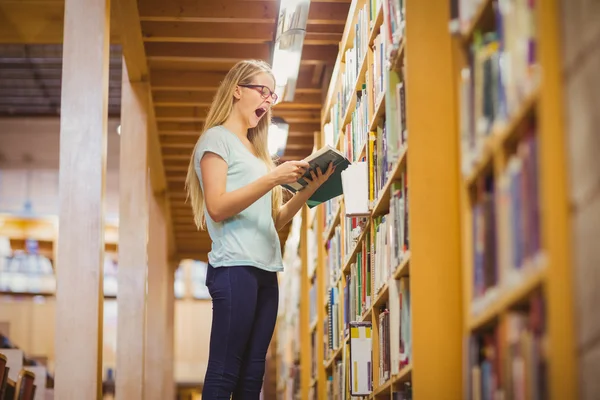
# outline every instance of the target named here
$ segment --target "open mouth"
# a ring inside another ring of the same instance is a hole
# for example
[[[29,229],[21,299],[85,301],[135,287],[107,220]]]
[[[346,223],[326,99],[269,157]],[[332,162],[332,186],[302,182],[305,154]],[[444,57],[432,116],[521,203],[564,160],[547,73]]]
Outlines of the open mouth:
[[[258,118],[261,118],[266,112],[267,111],[266,108],[259,108],[255,110],[255,113]]]

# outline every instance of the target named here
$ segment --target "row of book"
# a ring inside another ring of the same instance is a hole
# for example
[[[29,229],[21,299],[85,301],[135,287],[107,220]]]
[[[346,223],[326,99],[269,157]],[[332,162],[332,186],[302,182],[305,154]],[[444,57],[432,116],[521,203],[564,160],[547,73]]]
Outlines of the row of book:
[[[535,90],[539,82],[539,70],[537,56],[537,39],[535,35],[535,1],[511,0],[499,1],[495,0],[491,2],[495,20],[495,28],[487,31],[476,31],[470,46],[469,63],[461,72],[460,126],[461,142],[461,168],[464,175],[468,175],[485,150],[486,140],[495,133],[499,132],[521,108],[524,102]],[[473,8],[478,7],[478,2],[471,0],[459,0],[465,4],[460,14],[470,16]]]
[[[548,399],[547,386],[547,361],[545,357],[546,325],[545,304],[544,297],[540,292],[536,292],[529,298],[525,308],[516,309],[508,311],[499,323],[489,329],[471,334],[466,345],[467,359],[467,372],[468,384],[467,388],[468,400],[509,398],[514,399]]]
[[[410,286],[408,277],[402,277],[389,283],[389,298],[387,302],[379,308],[378,312],[379,336],[379,384],[383,384],[410,364],[412,359],[411,311],[410,294]]]
[[[327,290],[326,295],[327,311],[324,323],[324,358],[327,363],[327,399],[349,399],[372,394],[376,381],[374,372],[388,370],[388,379],[395,362],[394,373],[410,362],[410,302],[408,277],[395,281],[387,271],[395,270],[408,250],[408,185],[405,171],[392,178],[392,173],[406,148],[405,87],[401,72],[395,73],[390,79],[389,66],[390,49],[400,44],[403,28],[403,0],[368,0],[358,13],[358,22],[368,13],[369,28],[356,43],[370,46],[371,56],[363,77],[353,74],[363,67],[364,58],[345,55],[347,72],[350,59],[351,74],[342,76],[342,89],[336,95],[329,116],[330,120],[324,127],[325,143],[334,146],[339,142],[340,151],[351,161],[366,163],[366,187],[369,193],[369,209],[383,194],[382,189],[390,182],[389,189],[384,195],[390,198],[390,210],[383,210],[383,216],[373,216],[371,211],[358,215],[346,215],[346,206],[342,205],[340,223],[327,243],[326,270]],[[383,310],[373,308],[374,293],[386,278],[392,288]],[[326,207],[325,227],[326,231],[335,220],[338,208]],[[379,341],[380,361],[378,368],[373,366],[372,341]],[[410,386],[402,389],[395,387],[393,398],[411,398]],[[381,316],[379,338],[372,338],[371,325]],[[347,104],[356,104],[347,121],[343,120]],[[394,37],[388,41],[387,34]],[[343,135],[343,140],[338,140],[339,135]],[[364,84],[356,85],[364,79]]]
[[[527,125],[513,152],[508,157],[505,168],[496,175],[492,172],[482,175],[475,181],[472,207],[473,219],[472,229],[473,245],[473,289],[474,311],[484,307],[490,296],[494,297],[503,288],[510,287],[523,279],[524,274],[539,266],[542,253],[538,177],[537,134],[534,125]]]
[[[301,265],[302,261],[299,252],[302,218],[299,212],[292,220],[288,237],[284,245],[283,258],[285,273],[279,275],[279,287],[280,299],[279,303],[276,335],[278,383],[278,398],[287,399],[296,398],[300,391],[300,346],[301,340],[300,323]]]
[[[390,186],[390,200],[389,213],[379,216],[373,218],[374,230],[375,237],[374,244],[374,287],[377,292],[388,280],[400,264],[407,256],[409,250],[408,219],[408,205],[406,173],[404,172],[399,181],[393,182]]]

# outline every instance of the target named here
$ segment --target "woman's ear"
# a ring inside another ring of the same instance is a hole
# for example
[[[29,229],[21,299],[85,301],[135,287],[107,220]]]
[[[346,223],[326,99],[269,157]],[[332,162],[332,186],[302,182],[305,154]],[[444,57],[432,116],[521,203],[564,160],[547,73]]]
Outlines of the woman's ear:
[[[239,100],[241,97],[241,87],[237,85],[236,84],[233,95],[236,100]]]

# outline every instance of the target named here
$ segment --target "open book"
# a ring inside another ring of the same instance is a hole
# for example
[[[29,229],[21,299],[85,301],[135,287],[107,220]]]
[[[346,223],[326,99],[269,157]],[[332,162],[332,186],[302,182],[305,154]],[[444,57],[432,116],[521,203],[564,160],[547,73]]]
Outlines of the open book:
[[[304,159],[309,163],[310,167],[302,177],[292,184],[284,184],[282,186],[294,193],[298,192],[309,184],[304,178],[312,179],[310,173],[311,169],[316,174],[319,167],[324,174],[326,172],[330,162],[333,162],[335,169],[334,173],[330,176],[328,180],[322,184],[306,203],[310,208],[343,194],[341,178],[341,173],[350,165],[350,161],[340,152],[331,146],[327,145]]]

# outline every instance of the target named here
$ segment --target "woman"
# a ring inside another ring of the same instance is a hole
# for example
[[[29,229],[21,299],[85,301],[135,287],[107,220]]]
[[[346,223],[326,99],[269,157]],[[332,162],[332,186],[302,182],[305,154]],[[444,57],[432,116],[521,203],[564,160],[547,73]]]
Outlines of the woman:
[[[326,171],[311,172],[312,179],[306,188],[296,194],[282,207],[282,184],[295,182],[310,167],[306,161],[289,161],[275,167],[268,151],[267,140],[272,106],[276,101],[274,77],[267,63],[252,60],[238,62],[228,73],[219,88],[208,113],[203,132],[198,140],[190,163],[186,181],[188,196],[191,200],[196,224],[200,228],[207,228],[212,242],[206,281],[213,303],[213,314],[208,365],[204,383],[202,398],[206,400],[225,399],[258,399],[262,387],[266,354],[275,326],[279,296],[276,272],[283,270],[281,251],[277,231],[287,224],[322,183],[326,181],[334,170],[331,164]]]

